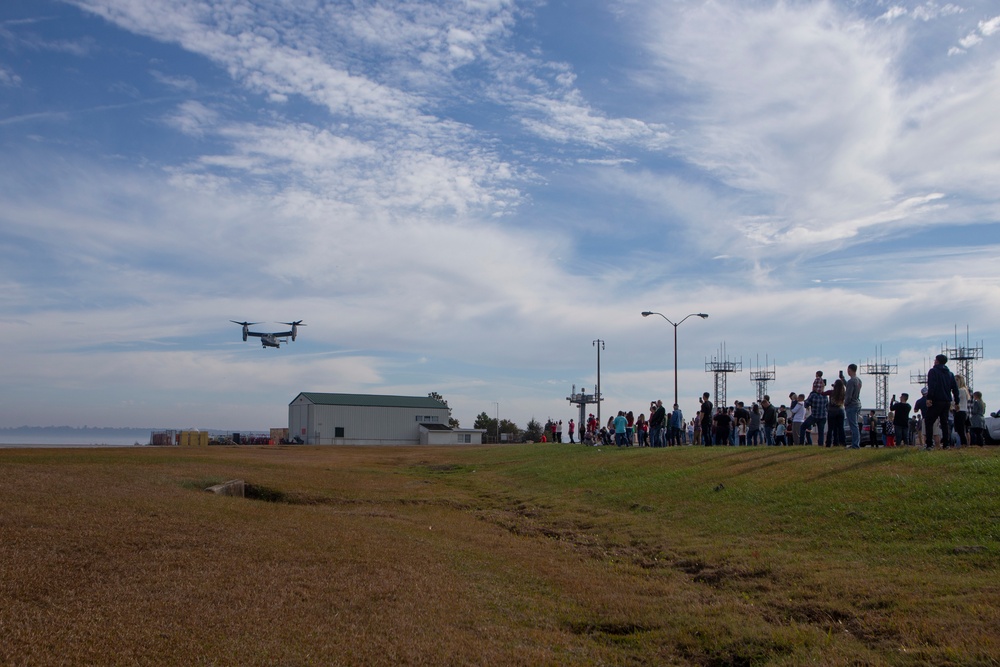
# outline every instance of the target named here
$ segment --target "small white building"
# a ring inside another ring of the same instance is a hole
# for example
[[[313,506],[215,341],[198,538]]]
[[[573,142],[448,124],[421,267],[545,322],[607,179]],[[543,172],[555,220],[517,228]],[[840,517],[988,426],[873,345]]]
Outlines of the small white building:
[[[306,444],[329,445],[410,445],[481,444],[484,431],[477,429],[453,429],[448,426],[450,411],[441,401],[428,397],[302,392],[289,405],[289,439],[299,439]]]

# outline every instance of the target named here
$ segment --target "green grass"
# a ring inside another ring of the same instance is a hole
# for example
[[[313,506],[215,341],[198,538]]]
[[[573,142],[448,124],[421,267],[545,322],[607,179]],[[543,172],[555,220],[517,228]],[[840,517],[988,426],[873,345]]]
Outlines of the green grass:
[[[0,451],[0,564],[0,664],[397,664],[994,665],[1000,663],[1000,496],[1000,451],[975,449],[931,453],[906,449],[848,451],[806,447],[750,448],[605,449],[551,444],[468,448],[247,448]],[[200,489],[237,477],[264,491],[256,501],[216,497]]]

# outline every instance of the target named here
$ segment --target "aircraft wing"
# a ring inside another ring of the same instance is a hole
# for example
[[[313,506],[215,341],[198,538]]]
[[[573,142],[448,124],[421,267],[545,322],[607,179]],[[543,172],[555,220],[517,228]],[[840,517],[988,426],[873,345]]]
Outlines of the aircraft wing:
[[[293,335],[294,331],[288,330],[290,331],[281,332],[277,332],[270,334],[277,338],[282,337],[287,337]]]
[[[258,337],[258,338],[266,336],[271,335],[266,333],[247,331],[247,335],[253,337]]]

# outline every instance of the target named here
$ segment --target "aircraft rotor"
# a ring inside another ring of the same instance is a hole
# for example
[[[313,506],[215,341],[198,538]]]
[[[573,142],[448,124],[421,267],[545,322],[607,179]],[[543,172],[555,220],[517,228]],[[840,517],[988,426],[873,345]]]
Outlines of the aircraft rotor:
[[[239,321],[229,320],[232,322],[241,325],[243,329],[242,337],[244,342],[248,339],[249,326],[260,324],[259,322],[255,322]]]
[[[291,338],[293,342],[296,340],[297,331],[297,327],[302,326],[306,326],[301,319],[297,321],[289,322],[277,322],[280,324],[286,325],[292,327],[291,334]]]

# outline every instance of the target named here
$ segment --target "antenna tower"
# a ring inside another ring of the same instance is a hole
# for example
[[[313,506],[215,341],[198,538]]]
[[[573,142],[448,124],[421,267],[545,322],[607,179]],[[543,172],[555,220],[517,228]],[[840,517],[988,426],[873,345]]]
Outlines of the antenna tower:
[[[965,346],[960,346],[957,337],[957,324],[955,327],[955,347],[951,348],[943,346],[942,351],[949,357],[949,361],[955,364],[954,374],[964,376],[970,394],[974,391],[973,386],[973,363],[983,358],[983,352],[982,341],[974,348],[969,341],[969,333],[967,325],[967,340]]]
[[[765,356],[765,365],[762,371],[759,363],[759,354],[757,357],[757,370],[755,371],[752,364],[750,370],[750,380],[758,385],[756,395],[758,404],[767,393],[768,383],[776,380],[776,367],[769,367],[769,358]]]
[[[888,376],[898,373],[898,363],[888,363],[882,357],[881,345],[876,351],[876,356],[874,361],[869,359],[863,372],[866,374],[875,376],[876,400],[875,409],[883,415],[887,414],[889,406],[888,401]]]
[[[742,358],[738,361],[730,361],[727,353],[725,349],[725,343],[723,343],[718,356],[714,357],[710,360],[706,360],[705,367],[706,372],[714,373],[715,391],[714,395],[716,407],[724,407],[726,404],[727,386],[727,374],[732,373],[742,372]]]
[[[920,371],[910,373],[910,384],[922,386],[925,386],[927,382],[927,371],[928,365],[926,359],[925,360],[924,365]]]

